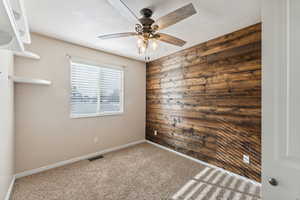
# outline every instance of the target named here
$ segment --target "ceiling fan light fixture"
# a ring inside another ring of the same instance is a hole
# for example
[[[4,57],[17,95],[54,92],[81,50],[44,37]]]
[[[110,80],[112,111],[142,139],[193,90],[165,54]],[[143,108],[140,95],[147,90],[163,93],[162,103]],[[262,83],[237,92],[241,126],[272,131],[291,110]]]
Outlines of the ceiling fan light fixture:
[[[152,41],[152,49],[155,50],[157,49],[158,45],[158,41],[155,39],[150,40]]]
[[[144,40],[140,37],[138,37],[137,42],[138,47],[140,47],[142,45],[143,41]]]
[[[143,46],[139,49],[141,49],[140,51],[143,55],[146,51],[146,47]]]
[[[146,54],[147,51],[150,50],[149,48],[151,48],[152,51],[155,51],[158,47],[158,41],[154,38],[156,37],[150,37],[150,38],[142,36],[139,36],[137,40],[137,45],[139,54]]]
[[[137,41],[138,50],[139,54],[145,54],[147,49],[148,49],[149,44],[149,40],[147,38],[140,36]]]

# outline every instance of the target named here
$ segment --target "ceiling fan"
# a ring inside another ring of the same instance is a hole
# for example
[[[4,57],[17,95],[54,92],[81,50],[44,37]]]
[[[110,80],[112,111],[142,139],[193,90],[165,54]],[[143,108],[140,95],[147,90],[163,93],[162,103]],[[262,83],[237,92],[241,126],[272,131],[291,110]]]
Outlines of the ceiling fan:
[[[108,0],[110,4],[118,10],[119,10],[122,15],[133,20],[138,23],[135,26],[135,32],[130,32],[118,33],[103,35],[98,36],[99,39],[108,39],[125,37],[136,36],[138,37],[138,48],[140,55],[146,52],[149,46],[150,41],[152,44],[153,50],[155,50],[157,46],[156,40],[157,40],[177,46],[181,47],[185,45],[186,41],[170,35],[162,33],[157,32],[177,23],[197,13],[192,3],[186,5],[170,13],[155,20],[151,19],[153,12],[150,8],[144,8],[140,10],[141,17],[139,19],[132,10],[121,0]]]

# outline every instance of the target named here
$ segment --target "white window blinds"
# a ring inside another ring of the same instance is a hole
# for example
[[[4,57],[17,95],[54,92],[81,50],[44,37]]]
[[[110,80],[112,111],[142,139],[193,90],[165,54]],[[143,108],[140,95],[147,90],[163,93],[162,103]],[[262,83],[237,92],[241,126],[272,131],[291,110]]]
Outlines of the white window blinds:
[[[113,68],[97,66],[90,65],[79,63],[71,62],[71,85],[72,89],[71,94],[71,117],[84,117],[106,115],[122,113],[123,111],[123,70],[119,68]]]

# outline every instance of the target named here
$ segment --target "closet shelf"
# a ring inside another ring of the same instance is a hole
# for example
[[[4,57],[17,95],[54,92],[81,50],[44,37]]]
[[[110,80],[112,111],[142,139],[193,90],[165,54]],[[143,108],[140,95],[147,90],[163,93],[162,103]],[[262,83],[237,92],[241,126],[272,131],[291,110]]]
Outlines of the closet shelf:
[[[40,59],[40,56],[34,53],[28,51],[25,51],[21,52],[14,52],[14,55],[17,56],[28,58],[38,60]]]
[[[39,79],[35,79],[23,77],[15,76],[10,76],[9,78],[13,80],[16,83],[34,84],[41,85],[51,85],[51,81]]]

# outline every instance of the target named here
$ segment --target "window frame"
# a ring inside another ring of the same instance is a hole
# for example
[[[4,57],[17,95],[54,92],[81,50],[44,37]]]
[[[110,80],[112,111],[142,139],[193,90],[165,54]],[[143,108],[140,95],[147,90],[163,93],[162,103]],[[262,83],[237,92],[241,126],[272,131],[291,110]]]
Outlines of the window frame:
[[[69,73],[70,77],[69,98],[69,104],[70,118],[73,119],[83,118],[98,117],[111,116],[115,116],[124,114],[124,102],[125,96],[124,98],[125,93],[124,90],[125,88],[124,83],[125,83],[124,79],[125,69],[124,71],[124,66],[120,66],[111,64],[105,64],[95,63],[87,61],[77,60],[78,59],[72,60],[70,58],[69,66],[70,64],[70,69]],[[121,72],[121,84],[120,101],[121,107],[120,111],[101,112],[97,113],[87,114],[72,114],[72,68],[73,64],[89,66],[93,67],[106,68],[114,69],[122,71]]]

